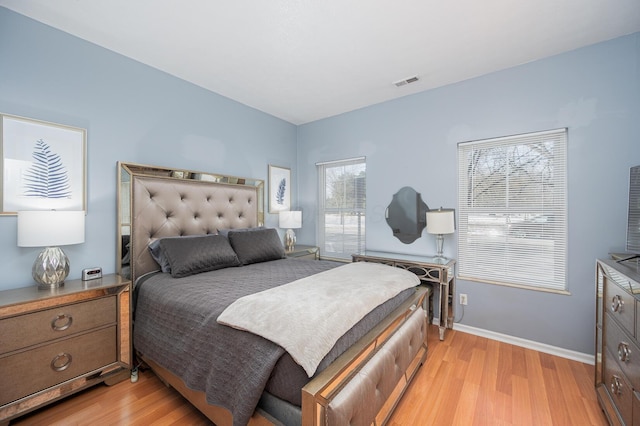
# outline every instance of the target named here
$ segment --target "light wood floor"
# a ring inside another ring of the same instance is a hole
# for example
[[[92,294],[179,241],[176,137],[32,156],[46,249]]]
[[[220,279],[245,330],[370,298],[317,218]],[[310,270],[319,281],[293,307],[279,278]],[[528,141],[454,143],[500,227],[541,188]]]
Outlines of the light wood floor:
[[[429,338],[429,355],[426,363],[420,370],[389,422],[390,426],[427,425],[580,425],[606,425],[606,420],[598,405],[593,385],[593,366],[448,329],[445,341],[439,342],[437,328],[431,327]],[[13,421],[10,425],[74,425],[78,426],[127,425],[137,426],[158,425],[210,425],[209,421],[172,389],[165,386],[150,372],[143,372],[136,384],[125,381],[113,386],[98,386]]]

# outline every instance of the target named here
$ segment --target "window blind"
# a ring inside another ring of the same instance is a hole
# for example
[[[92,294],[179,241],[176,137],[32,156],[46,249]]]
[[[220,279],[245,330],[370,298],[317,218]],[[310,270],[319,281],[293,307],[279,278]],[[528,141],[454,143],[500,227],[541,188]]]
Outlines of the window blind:
[[[359,253],[365,250],[366,220],[366,166],[365,157],[317,164],[318,174],[319,211],[318,220],[318,243],[322,257],[329,258],[350,259],[352,253]]]
[[[458,249],[458,272],[461,279],[563,292],[567,290],[567,192],[566,175],[567,129],[554,130],[462,143],[458,144]]]

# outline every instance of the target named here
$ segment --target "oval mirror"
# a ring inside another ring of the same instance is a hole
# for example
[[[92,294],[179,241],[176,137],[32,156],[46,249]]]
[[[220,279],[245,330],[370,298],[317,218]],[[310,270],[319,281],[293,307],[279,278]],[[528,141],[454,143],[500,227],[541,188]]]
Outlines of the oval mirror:
[[[413,242],[421,236],[422,232],[426,225],[426,213],[429,209],[425,202],[421,199],[421,194],[417,192],[411,187],[403,187],[394,195],[391,202],[387,208],[385,214],[387,223],[391,228],[394,236],[404,243],[409,244]]]

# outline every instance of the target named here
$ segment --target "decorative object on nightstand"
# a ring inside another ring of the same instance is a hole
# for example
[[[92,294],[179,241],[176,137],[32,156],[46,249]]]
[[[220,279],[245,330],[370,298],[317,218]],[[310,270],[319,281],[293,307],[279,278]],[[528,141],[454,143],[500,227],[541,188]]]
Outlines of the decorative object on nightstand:
[[[18,211],[17,216],[17,246],[22,247],[45,247],[35,260],[32,269],[32,277],[38,284],[39,288],[47,289],[56,288],[62,285],[69,273],[70,262],[67,256],[59,246],[83,243],[85,238],[85,211],[66,211],[44,210],[42,211]]]
[[[437,258],[443,258],[443,252],[444,234],[450,234],[455,232],[455,209],[443,209],[442,207],[437,210],[431,210],[426,213],[426,217],[427,223],[426,228],[428,233],[437,235],[436,239],[437,247]]]
[[[279,214],[279,228],[287,228],[285,235],[285,248],[287,252],[293,251],[295,245],[296,239],[295,232],[292,230],[301,228],[302,224],[302,211],[281,211]]]

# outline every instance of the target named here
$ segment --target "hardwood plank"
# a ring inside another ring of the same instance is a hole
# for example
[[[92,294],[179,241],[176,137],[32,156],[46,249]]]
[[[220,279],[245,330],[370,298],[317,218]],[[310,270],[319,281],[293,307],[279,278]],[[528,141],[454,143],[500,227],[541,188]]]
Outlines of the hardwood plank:
[[[549,405],[549,400],[553,396],[548,394],[544,381],[543,370],[538,352],[527,350],[525,353],[528,386],[530,390],[531,401],[531,410],[534,424],[552,424],[551,415]]]
[[[499,367],[497,371],[496,386],[496,390],[500,391],[507,395],[512,395],[512,384],[513,358],[512,345],[499,344]]]
[[[433,326],[429,331],[429,355],[389,421],[389,426],[436,425],[505,425],[590,425],[603,426],[607,424],[603,413],[599,408],[593,386],[594,371],[592,366],[448,329],[445,341],[439,341],[437,327]],[[12,421],[12,426],[47,425],[64,425],[91,426],[101,424],[134,426],[209,425],[212,423],[173,389],[165,386],[150,370],[139,373],[139,381],[135,384],[125,381],[112,386],[100,385]]]
[[[519,375],[513,375],[512,382],[513,395],[512,397],[513,421],[517,421],[521,426],[534,426],[532,408],[530,403],[531,399],[529,384],[526,378],[522,377]]]
[[[542,371],[545,386],[549,395],[551,395],[554,399],[548,403],[554,407],[551,410],[552,420],[554,424],[571,424],[571,413],[569,412],[569,408],[564,402],[564,398],[561,397],[563,391],[563,387],[553,360],[549,363],[545,363],[546,367]]]
[[[500,343],[494,340],[486,339],[488,342],[486,352],[485,362],[482,371],[481,387],[488,389],[498,389],[499,358],[500,354]]]

